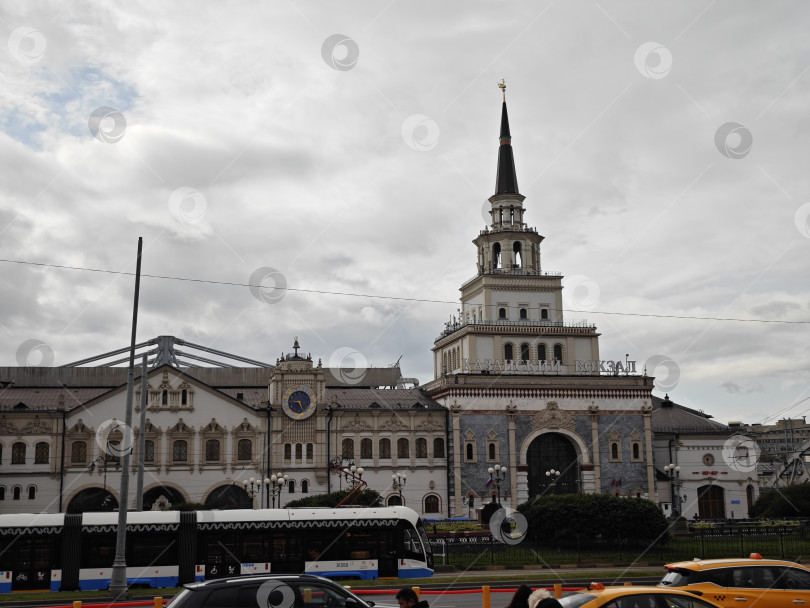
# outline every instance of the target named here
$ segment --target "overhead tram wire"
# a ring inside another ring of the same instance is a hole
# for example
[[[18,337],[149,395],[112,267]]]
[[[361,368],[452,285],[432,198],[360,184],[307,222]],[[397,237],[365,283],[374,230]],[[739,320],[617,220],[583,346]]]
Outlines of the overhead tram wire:
[[[751,319],[682,315],[676,315],[569,309],[563,309],[563,312],[651,318],[735,322],[786,324],[801,324],[810,325],[810,320],[792,321],[788,320]],[[342,296],[373,299],[458,305],[459,301],[452,301],[422,298],[414,298],[345,292],[341,292],[276,286],[272,289],[292,292]],[[0,258],[0,262],[60,269],[74,270],[126,276],[134,276],[135,272],[119,271],[52,264]],[[267,286],[244,283],[159,275],[154,275],[142,273],[141,277],[229,286],[262,288]]]

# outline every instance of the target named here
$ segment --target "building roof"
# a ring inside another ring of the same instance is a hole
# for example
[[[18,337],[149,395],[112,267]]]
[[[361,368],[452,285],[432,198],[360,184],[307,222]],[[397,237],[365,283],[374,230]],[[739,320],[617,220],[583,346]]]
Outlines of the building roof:
[[[685,407],[670,400],[668,395],[663,399],[652,394],[653,411],[652,416],[652,429],[654,433],[722,433],[731,434],[734,430],[718,421],[710,420],[711,416],[700,411]]]
[[[328,388],[326,392],[327,401],[330,405],[334,400],[340,409],[375,409],[402,410],[415,408],[424,409],[445,409],[442,405],[427,396],[420,388],[398,389],[365,389],[343,388]]]

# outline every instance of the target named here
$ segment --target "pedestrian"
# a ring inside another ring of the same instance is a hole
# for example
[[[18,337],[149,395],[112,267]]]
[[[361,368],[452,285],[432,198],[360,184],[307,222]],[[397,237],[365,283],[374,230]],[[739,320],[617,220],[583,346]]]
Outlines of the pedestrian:
[[[399,606],[399,608],[429,608],[428,602],[424,600],[420,601],[415,591],[410,587],[404,587],[395,596]]]
[[[529,608],[529,598],[532,594],[532,588],[524,584],[519,586],[516,590],[507,608]]]
[[[562,608],[562,606],[558,600],[552,597],[546,589],[541,588],[534,591],[529,597],[528,604],[530,608]]]

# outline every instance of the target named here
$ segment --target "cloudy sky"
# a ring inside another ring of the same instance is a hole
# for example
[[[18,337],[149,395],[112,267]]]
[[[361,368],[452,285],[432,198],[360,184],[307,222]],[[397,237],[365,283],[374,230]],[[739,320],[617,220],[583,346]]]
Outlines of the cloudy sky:
[[[0,365],[59,365],[129,345],[134,277],[135,263],[138,236],[144,237],[143,274],[141,286],[138,340],[167,335],[271,363],[299,337],[303,349],[332,366],[357,362],[383,366],[400,359],[403,373],[426,382],[432,378],[431,345],[458,306],[458,287],[476,272],[473,239],[484,226],[483,208],[494,189],[501,98],[496,83],[505,77],[519,187],[526,198],[526,221],[543,235],[543,270],[564,273],[566,321],[588,320],[600,329],[602,358],[647,361],[663,395],[726,420],[754,422],[810,412],[810,146],[810,43],[806,35],[810,6],[802,2],[510,2],[494,0],[437,3],[392,0],[333,3],[291,0],[145,3],[2,1],[0,60]]]

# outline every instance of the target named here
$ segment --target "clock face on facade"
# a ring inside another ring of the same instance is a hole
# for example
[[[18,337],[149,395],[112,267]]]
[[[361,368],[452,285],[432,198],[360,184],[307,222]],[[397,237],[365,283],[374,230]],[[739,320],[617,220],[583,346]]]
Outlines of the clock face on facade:
[[[282,409],[287,416],[293,419],[300,420],[305,419],[312,415],[316,409],[316,401],[314,392],[307,385],[296,385],[288,388],[284,393],[282,397]]]

